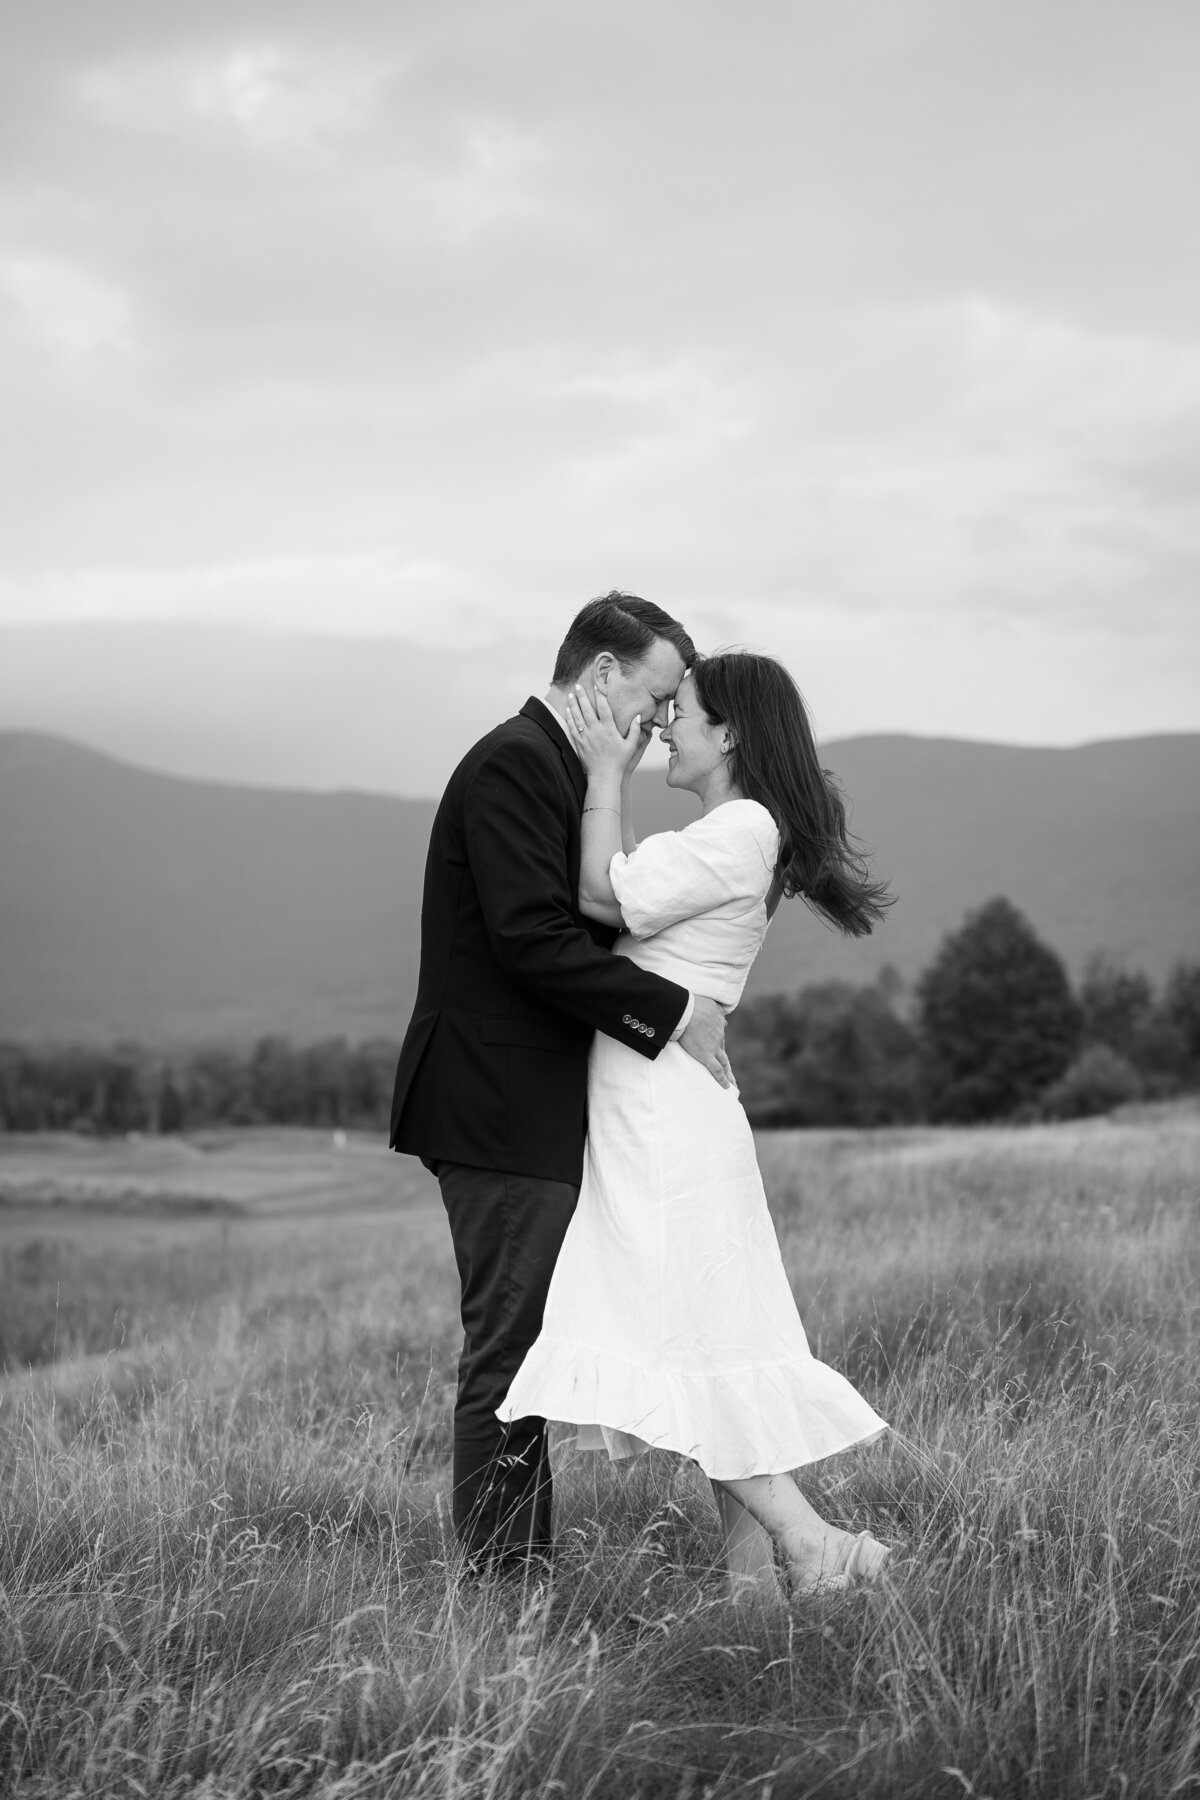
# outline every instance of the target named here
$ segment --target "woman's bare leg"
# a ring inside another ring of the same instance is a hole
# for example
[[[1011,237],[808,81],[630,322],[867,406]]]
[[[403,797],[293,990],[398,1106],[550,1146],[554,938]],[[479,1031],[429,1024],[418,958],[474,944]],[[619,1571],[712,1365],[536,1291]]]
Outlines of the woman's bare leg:
[[[806,1586],[816,1582],[832,1563],[840,1533],[833,1534],[804,1496],[790,1475],[756,1475],[742,1480],[721,1482],[721,1487],[770,1534],[784,1554],[794,1579]]]
[[[713,1481],[712,1486],[722,1523],[726,1561],[732,1596],[737,1601],[756,1597],[769,1600],[780,1599],[781,1592],[775,1566],[773,1541],[768,1532],[725,1486]]]

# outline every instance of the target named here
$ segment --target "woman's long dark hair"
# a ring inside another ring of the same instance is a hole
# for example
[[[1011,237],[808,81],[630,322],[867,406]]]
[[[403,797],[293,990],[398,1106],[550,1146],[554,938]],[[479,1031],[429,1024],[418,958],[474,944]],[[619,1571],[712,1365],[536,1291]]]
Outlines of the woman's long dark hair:
[[[844,802],[831,774],[822,768],[803,698],[789,672],[774,659],[743,650],[701,658],[690,670],[698,700],[711,723],[729,725],[734,743],[729,755],[730,779],[745,797],[760,802],[773,816],[781,838],[775,873],[777,886],[786,897],[800,896],[849,936],[870,933],[894,898],[884,882],[872,879],[865,860],[848,837]]]

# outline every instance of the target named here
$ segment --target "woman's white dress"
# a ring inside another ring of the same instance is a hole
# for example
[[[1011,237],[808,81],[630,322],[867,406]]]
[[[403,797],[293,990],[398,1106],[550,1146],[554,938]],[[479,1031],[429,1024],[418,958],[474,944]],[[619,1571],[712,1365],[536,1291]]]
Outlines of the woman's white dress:
[[[791,1470],[878,1435],[887,1426],[841,1375],[812,1356],[786,1275],[756,1160],[752,1135],[736,1089],[722,1089],[704,1068],[673,1042],[651,1060],[598,1033],[589,1063],[589,1126],[581,1193],[551,1281],[541,1333],[523,1362],[497,1415],[504,1421],[532,1414],[574,1424],[580,1448],[605,1448],[615,1460],[658,1446],[684,1453],[717,1480]],[[755,801],[727,801],[683,830],[650,837],[611,864],[611,880],[626,922],[615,952],[733,1008],[767,929],[766,904],[779,838],[771,815]]]

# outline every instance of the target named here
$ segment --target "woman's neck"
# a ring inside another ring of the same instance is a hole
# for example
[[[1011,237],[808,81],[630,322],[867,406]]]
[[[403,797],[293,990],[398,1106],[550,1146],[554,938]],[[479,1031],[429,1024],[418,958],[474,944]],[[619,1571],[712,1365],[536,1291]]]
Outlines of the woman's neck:
[[[724,769],[713,772],[700,795],[702,803],[702,816],[706,816],[721,805],[730,801],[744,798],[740,788],[730,780]]]

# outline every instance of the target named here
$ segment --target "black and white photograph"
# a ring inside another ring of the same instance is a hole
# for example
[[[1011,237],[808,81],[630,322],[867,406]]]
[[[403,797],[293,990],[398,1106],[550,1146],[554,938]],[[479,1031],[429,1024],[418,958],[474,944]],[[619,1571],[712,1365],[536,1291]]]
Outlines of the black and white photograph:
[[[0,1789],[14,1800],[1159,1800],[1200,1792],[1200,157],[1200,11],[1185,0],[660,0],[343,0],[0,0]]]

